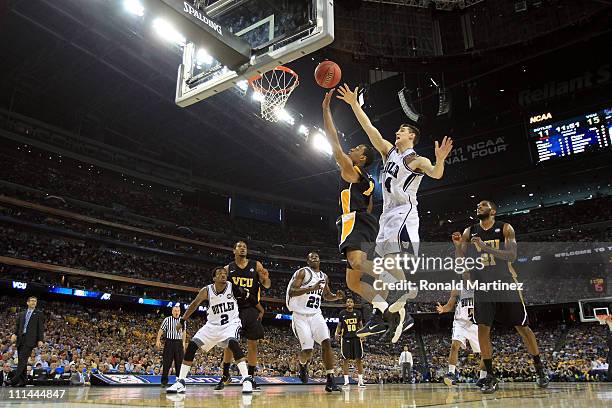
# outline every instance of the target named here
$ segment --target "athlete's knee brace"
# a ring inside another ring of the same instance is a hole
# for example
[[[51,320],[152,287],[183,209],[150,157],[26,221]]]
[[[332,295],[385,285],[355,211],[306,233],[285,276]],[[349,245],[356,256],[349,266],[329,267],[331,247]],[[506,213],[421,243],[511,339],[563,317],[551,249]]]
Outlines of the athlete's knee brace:
[[[184,361],[193,361],[196,353],[199,348],[197,344],[195,342],[191,341],[190,341],[184,356]]]
[[[241,348],[240,345],[237,340],[233,339],[230,339],[228,343],[228,348],[232,351],[234,358],[235,361],[241,360],[245,357],[244,353]]]

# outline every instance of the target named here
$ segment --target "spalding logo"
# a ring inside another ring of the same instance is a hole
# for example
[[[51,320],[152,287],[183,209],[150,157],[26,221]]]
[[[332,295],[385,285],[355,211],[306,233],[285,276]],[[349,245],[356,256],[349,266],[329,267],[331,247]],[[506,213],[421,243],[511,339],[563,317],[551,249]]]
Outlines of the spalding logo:
[[[546,113],[539,115],[532,116],[530,119],[530,123],[537,123],[548,119],[552,119],[552,115],[549,111],[548,113]]]

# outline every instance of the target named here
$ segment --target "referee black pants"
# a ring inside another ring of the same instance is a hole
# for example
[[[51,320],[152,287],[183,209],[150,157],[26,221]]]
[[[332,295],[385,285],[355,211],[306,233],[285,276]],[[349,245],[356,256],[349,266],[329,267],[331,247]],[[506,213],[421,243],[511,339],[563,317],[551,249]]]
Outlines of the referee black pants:
[[[174,340],[166,339],[165,342],[163,352],[163,364],[161,382],[163,384],[168,384],[168,376],[173,360],[175,366],[176,376],[178,377],[184,356],[184,352],[182,340]]]

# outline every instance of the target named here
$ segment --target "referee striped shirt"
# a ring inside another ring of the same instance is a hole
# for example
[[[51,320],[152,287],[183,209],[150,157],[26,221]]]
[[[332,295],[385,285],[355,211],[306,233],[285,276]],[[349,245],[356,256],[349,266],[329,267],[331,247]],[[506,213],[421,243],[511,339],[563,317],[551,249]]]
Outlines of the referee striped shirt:
[[[161,329],[164,333],[166,339],[173,340],[182,340],[183,336],[183,332],[186,328],[186,323],[182,330],[177,331],[177,326],[181,320],[179,318],[175,318],[172,316],[168,316],[162,321]]]

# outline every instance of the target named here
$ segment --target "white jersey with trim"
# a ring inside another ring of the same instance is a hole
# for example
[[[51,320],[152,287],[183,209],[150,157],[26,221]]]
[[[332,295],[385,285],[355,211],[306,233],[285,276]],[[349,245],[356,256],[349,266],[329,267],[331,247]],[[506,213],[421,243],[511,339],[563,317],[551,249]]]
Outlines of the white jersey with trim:
[[[207,324],[218,325],[224,325],[231,322],[240,322],[239,312],[237,300],[235,298],[232,289],[232,283],[228,281],[225,290],[221,293],[217,293],[215,290],[214,284],[207,285],[208,295]]]
[[[383,193],[383,212],[405,205],[417,206],[417,192],[421,181],[423,177],[423,173],[412,170],[408,167],[408,163],[414,158],[418,156],[412,147],[400,153],[396,147],[392,147],[383,163],[380,181]]]
[[[315,271],[309,267],[305,267],[296,271],[291,278],[287,287],[286,298],[286,303],[287,307],[290,311],[302,314],[309,315],[321,314],[321,304],[323,296],[323,291],[324,285],[322,285],[317,289],[298,296],[289,296],[290,289],[300,270],[304,270],[305,275],[300,288],[308,287],[323,279],[328,282],[326,274],[321,271]]]
[[[454,320],[457,321],[468,322],[472,322],[473,311],[474,307],[474,290],[470,289],[462,288],[458,299],[456,304],[455,311]]]

